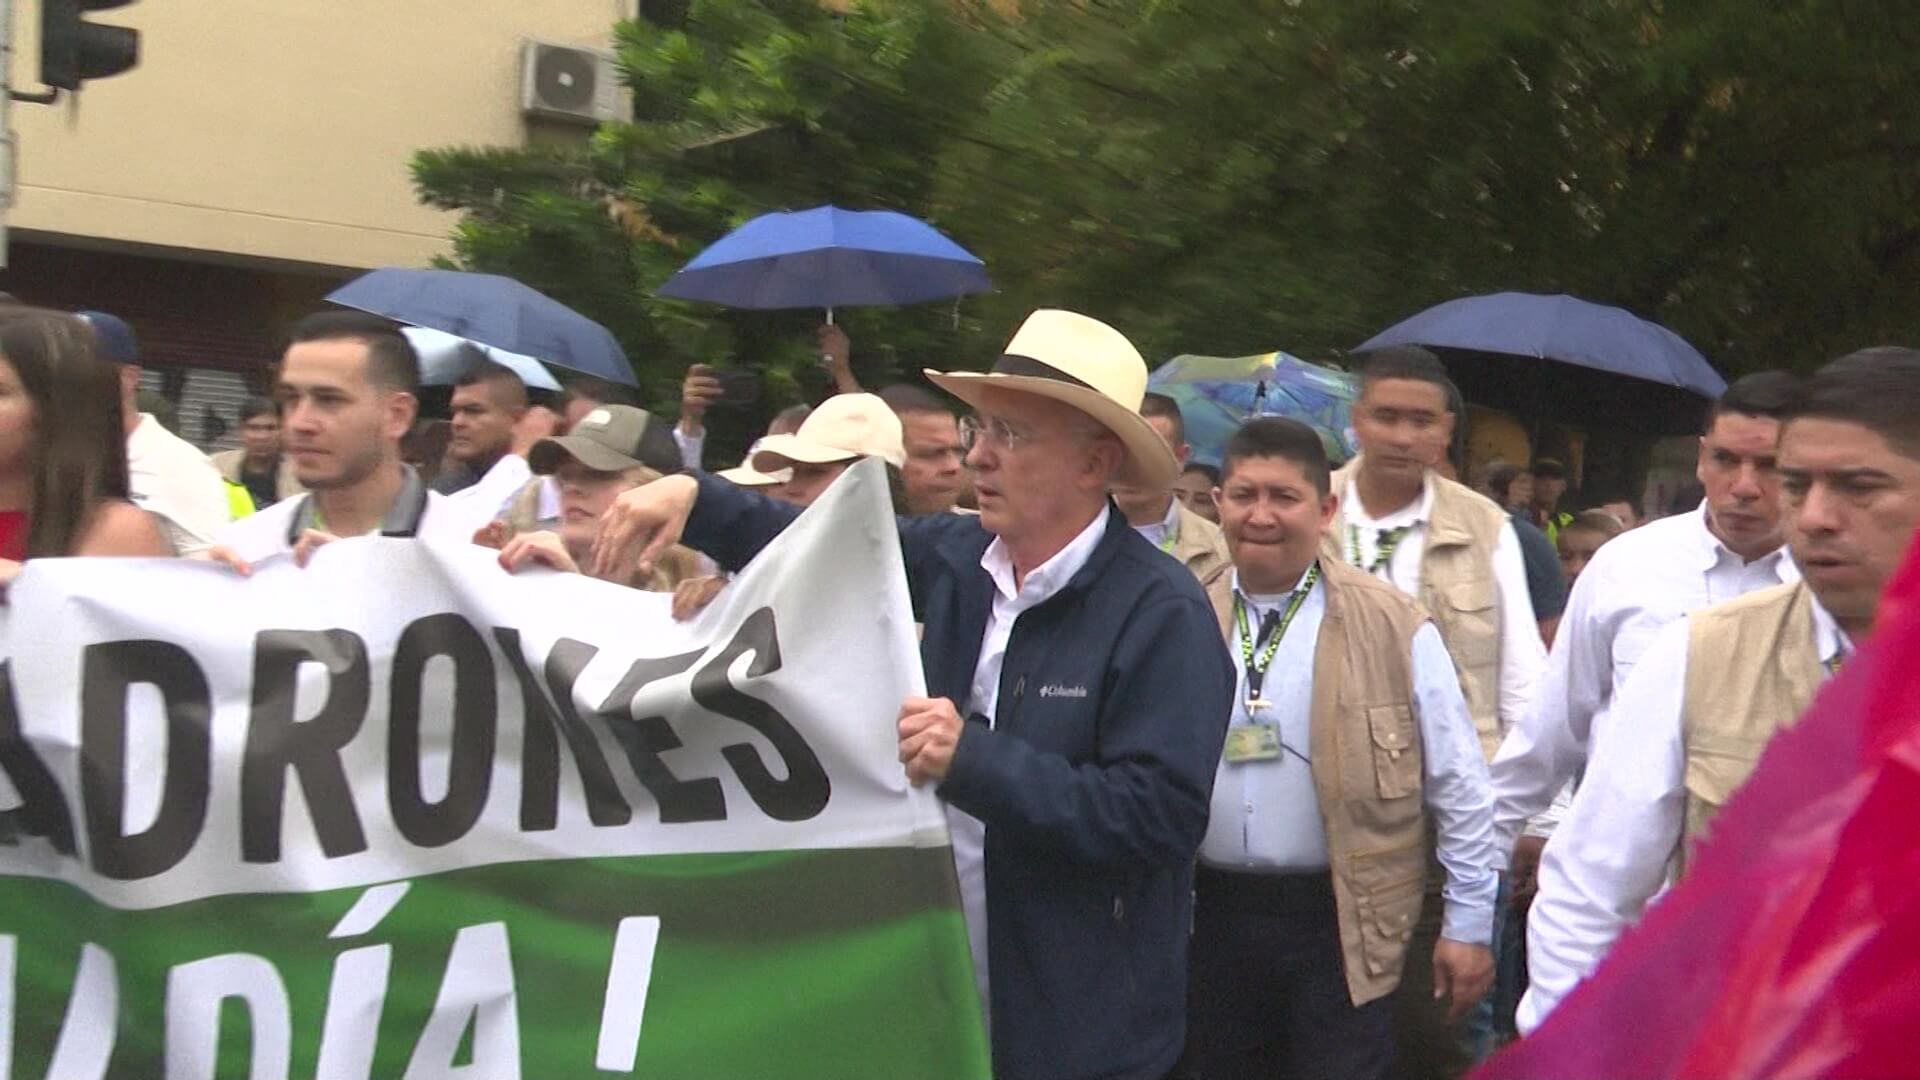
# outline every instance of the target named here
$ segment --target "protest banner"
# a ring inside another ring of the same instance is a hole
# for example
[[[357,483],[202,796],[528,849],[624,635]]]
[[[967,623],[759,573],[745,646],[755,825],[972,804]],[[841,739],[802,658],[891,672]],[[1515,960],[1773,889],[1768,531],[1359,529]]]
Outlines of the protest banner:
[[[10,591],[0,694],[0,802],[10,837],[0,844],[0,1078],[471,1078],[974,1078],[989,1072],[944,820],[933,794],[909,787],[896,754],[898,704],[923,686],[883,476],[868,468],[840,483],[692,622],[674,623],[666,599],[574,575],[502,572],[490,551],[375,538],[331,543],[304,570],[275,559],[247,580],[212,564],[101,559],[35,561]]]

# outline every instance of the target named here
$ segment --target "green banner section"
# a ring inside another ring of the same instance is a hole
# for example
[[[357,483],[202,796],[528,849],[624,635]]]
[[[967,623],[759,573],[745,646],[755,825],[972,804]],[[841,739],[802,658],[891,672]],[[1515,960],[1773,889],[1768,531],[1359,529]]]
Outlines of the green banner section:
[[[316,1076],[325,1057],[327,1080],[446,1077],[541,1080],[614,1075],[711,1080],[966,1080],[990,1075],[948,850],[895,847],[767,853],[674,855],[501,864],[420,877],[390,885],[295,894],[227,896],[130,914],[102,906],[69,884],[7,878],[0,923],[0,1005],[11,999],[14,1078],[46,1077],[69,1012],[111,1017],[112,1041],[104,1078],[152,1080],[165,1076]],[[89,1023],[90,1043],[60,1047],[80,1060],[109,1052]],[[954,1016],[948,1024],[894,1023],[892,1016]]]

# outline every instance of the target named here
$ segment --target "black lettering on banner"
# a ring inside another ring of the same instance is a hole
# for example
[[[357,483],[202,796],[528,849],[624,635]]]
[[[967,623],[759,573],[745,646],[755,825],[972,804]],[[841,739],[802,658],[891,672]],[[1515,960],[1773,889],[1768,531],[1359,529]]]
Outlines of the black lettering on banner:
[[[490,788],[498,717],[494,665],[484,637],[464,618],[451,612],[416,619],[402,633],[393,658],[388,734],[388,794],[395,825],[410,842],[421,847],[442,847],[468,833],[483,812]],[[451,706],[452,731],[448,747],[448,785],[446,795],[436,804],[425,801],[421,783],[423,688],[425,667],[437,656],[452,660],[454,691]]]
[[[684,780],[674,774],[659,755],[684,745],[664,716],[632,716],[632,699],[648,684],[684,672],[699,659],[700,651],[662,658],[644,658],[635,661],[595,714],[607,722],[611,732],[622,747],[638,780],[657,799],[662,824],[726,820],[725,791],[715,777]]]
[[[94,644],[83,649],[81,664],[81,789],[91,860],[96,872],[117,880],[136,880],[160,874],[178,864],[191,850],[207,817],[210,774],[210,692],[203,672],[188,651],[168,642],[135,640]],[[148,829],[129,835],[122,833],[128,781],[126,754],[129,689],[144,684],[157,687],[163,696],[166,727],[166,752],[159,813]]]
[[[788,775],[784,780],[774,777],[751,744],[735,743],[721,751],[761,810],[779,821],[802,821],[818,815],[830,798],[830,781],[816,754],[785,717],[772,706],[737,689],[729,682],[728,670],[736,659],[749,651],[755,655],[746,673],[751,677],[765,676],[782,666],[772,608],[760,608],[747,617],[728,646],[701,667],[692,680],[692,696],[702,707],[750,726],[769,740],[786,764]]]
[[[559,746],[557,734],[563,734],[580,773],[588,815],[595,827],[625,825],[633,815],[591,730],[579,718],[573,706],[573,688],[580,674],[598,651],[592,646],[566,638],[556,642],[545,662],[545,677],[552,694],[551,703],[524,659],[519,630],[495,627],[494,634],[520,686],[523,700],[524,732],[521,766],[520,828],[524,831],[544,831],[556,828],[559,794]]]
[[[364,640],[347,630],[266,630],[256,636],[251,712],[241,772],[241,850],[246,862],[271,863],[281,858],[283,814],[289,770],[297,776],[312,816],[316,836],[327,858],[336,858],[365,850],[368,846],[339,753],[362,728],[370,697],[369,663]],[[294,720],[299,670],[310,663],[324,667],[329,677],[323,707],[308,720]]]
[[[11,662],[0,662],[0,765],[21,800],[20,806],[0,814],[0,836],[15,831],[45,838],[57,852],[68,856],[75,853],[75,835],[70,810],[58,783],[22,732],[11,677]]]

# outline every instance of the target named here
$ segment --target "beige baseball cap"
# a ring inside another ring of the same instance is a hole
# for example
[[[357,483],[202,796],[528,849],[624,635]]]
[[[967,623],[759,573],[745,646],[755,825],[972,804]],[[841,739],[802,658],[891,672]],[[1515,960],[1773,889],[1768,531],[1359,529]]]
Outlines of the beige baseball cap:
[[[747,463],[760,473],[772,473],[797,463],[824,464],[874,456],[900,469],[906,462],[901,422],[891,408],[878,396],[866,393],[836,395],[815,408],[794,434],[769,436],[762,441]]]
[[[719,478],[737,486],[751,488],[766,487],[787,483],[791,478],[791,469],[783,469],[771,472],[762,472],[753,468],[751,462],[754,454],[758,452],[765,440],[763,439],[755,442],[748,452],[747,458],[737,467],[720,471],[714,474]]]

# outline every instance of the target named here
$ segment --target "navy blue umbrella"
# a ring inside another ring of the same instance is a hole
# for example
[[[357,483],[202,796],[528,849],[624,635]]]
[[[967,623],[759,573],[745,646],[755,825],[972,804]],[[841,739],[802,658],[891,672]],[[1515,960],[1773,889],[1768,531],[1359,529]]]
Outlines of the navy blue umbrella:
[[[852,211],[826,206],[806,211],[766,214],[751,220],[701,252],[657,291],[661,297],[709,302],[742,309],[825,308],[848,306],[897,306],[978,293],[991,288],[982,262],[932,227],[908,215],[887,211]]]
[[[1361,353],[1393,345],[1418,345],[1548,359],[1684,389],[1708,398],[1719,397],[1727,384],[1698,351],[1673,332],[1621,309],[1599,305],[1568,296],[1506,292],[1451,301],[1432,307],[1387,329],[1359,347]]]
[[[329,294],[328,301],[416,326],[438,330],[503,350],[534,358],[546,364],[634,386],[638,385],[623,348],[606,328],[524,284],[502,276],[455,271],[384,268],[369,272]]]
[[[1437,305],[1382,332],[1359,347],[1360,353],[1394,345],[1423,345],[1441,350],[1454,381],[1470,402],[1509,410],[1531,423],[1552,419],[1586,428],[1670,434],[1698,431],[1704,398],[1714,398],[1724,391],[1725,381],[1690,344],[1664,328],[1623,311],[1572,298],[1508,292],[1456,300]]]

